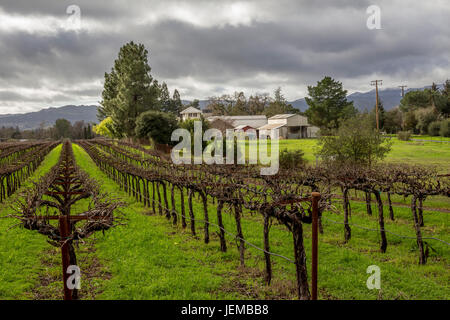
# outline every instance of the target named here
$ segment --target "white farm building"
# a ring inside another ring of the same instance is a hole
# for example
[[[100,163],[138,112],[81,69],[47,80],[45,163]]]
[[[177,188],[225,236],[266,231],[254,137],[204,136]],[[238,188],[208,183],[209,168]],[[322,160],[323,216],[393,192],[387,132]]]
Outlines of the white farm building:
[[[220,122],[225,123],[231,128],[244,130],[248,128],[254,128],[258,131],[263,130],[279,129],[279,137],[285,139],[296,139],[317,137],[317,135],[319,128],[309,125],[307,117],[297,114],[280,114],[269,118],[269,119],[264,115],[253,115],[231,116],[210,116],[206,119],[211,123],[215,123]],[[202,111],[193,107],[189,107],[181,112],[181,117],[183,121],[189,119],[198,119],[202,116]]]
[[[296,139],[316,137],[318,132],[319,128],[309,125],[307,118],[301,115],[297,114],[279,114],[281,115],[276,115],[268,119],[268,123],[265,125],[258,128],[258,130],[266,130],[279,129],[279,138],[290,139]]]

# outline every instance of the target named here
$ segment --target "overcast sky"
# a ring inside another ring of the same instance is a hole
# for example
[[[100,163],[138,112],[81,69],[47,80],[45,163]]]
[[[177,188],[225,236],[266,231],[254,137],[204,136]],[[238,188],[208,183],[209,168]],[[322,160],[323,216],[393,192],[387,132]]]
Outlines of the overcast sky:
[[[289,100],[305,97],[307,85],[313,85],[324,76],[329,75],[341,81],[349,92],[371,90],[370,80],[383,78],[383,87],[394,87],[403,84],[413,87],[429,86],[433,81],[441,83],[450,76],[450,29],[447,21],[450,16],[450,0],[369,0],[302,0],[213,1],[209,0],[187,1],[122,1],[0,0],[0,113],[19,113],[68,104],[96,104],[100,100],[104,72],[109,71],[121,45],[132,40],[143,43],[149,51],[149,60],[153,76],[161,82],[166,81],[171,91],[177,87],[183,99],[204,98],[240,90],[247,94],[271,92],[280,85]],[[376,4],[381,10],[381,29],[368,29],[366,8]],[[70,5],[79,6],[80,16],[76,6],[67,12]]]

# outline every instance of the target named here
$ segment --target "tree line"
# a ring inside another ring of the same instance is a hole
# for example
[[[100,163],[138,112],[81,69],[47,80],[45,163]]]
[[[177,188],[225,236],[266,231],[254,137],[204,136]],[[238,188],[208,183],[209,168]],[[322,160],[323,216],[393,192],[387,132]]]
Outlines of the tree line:
[[[396,128],[401,127],[405,131],[409,131],[416,134],[426,134],[434,136],[441,136],[450,137],[450,80],[447,80],[443,85],[442,89],[438,89],[438,87],[435,83],[429,88],[422,90],[408,92],[401,101],[399,108],[395,111],[401,114],[402,123],[400,127],[400,115],[396,114]],[[388,127],[390,124],[388,116]]]
[[[93,139],[96,135],[92,130],[92,125],[83,121],[76,121],[72,126],[72,123],[66,119],[57,119],[54,125],[47,127],[44,121],[40,124],[39,128],[33,129],[20,130],[19,127],[0,127],[0,139],[4,140],[13,139],[49,139],[58,140],[63,138],[80,139]]]
[[[236,92],[232,95],[227,94],[219,96],[213,96],[209,98],[209,102],[205,109],[205,112],[218,116],[254,115],[266,115],[267,117],[271,117],[277,114],[297,113],[301,113],[300,110],[292,106],[286,99],[282,93],[281,87],[278,87],[274,92],[273,98],[268,93],[254,94],[247,98],[243,92]],[[190,105],[198,108],[198,99]]]

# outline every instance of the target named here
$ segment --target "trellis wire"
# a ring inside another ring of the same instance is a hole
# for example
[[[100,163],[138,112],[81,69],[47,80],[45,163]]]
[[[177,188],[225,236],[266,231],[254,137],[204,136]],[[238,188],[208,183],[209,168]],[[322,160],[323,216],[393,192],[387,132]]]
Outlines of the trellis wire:
[[[415,240],[418,238],[414,237],[401,235],[385,229],[382,229],[382,231],[389,233],[401,238],[413,239]],[[358,228],[370,231],[375,231],[379,232],[381,230],[376,229],[369,228],[352,223],[348,223],[348,225],[354,226]],[[436,240],[441,242],[449,246],[450,246],[450,243],[447,242],[441,239],[433,237],[422,237],[422,239],[427,240]],[[324,219],[331,222],[331,223],[340,224],[345,224],[344,222],[336,221],[323,216],[322,215],[322,219]]]

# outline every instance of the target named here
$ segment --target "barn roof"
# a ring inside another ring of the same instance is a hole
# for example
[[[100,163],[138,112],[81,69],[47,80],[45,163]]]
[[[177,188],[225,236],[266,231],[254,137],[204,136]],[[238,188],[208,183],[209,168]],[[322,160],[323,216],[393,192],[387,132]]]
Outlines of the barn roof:
[[[284,124],[274,123],[271,123],[267,124],[258,128],[258,130],[268,130],[277,129],[282,127],[286,125]]]
[[[196,108],[193,107],[189,107],[184,110],[180,112],[180,114],[193,113],[202,113],[202,111]]]
[[[269,120],[276,119],[284,119],[289,118],[296,115],[297,114],[280,114],[276,115],[272,117],[269,118]]]

